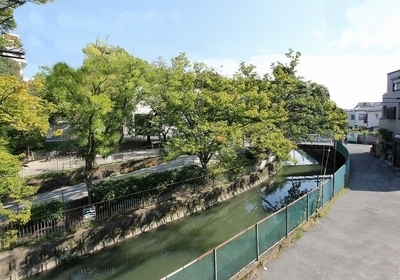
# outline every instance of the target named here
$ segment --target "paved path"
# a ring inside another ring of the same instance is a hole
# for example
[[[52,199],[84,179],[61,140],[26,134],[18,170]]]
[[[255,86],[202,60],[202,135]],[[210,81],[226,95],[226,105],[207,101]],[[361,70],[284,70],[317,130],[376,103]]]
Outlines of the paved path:
[[[160,172],[181,167],[200,163],[197,156],[182,156],[170,162],[155,166],[134,171],[129,173],[123,174],[116,176],[94,180],[94,184],[106,180],[112,180],[119,179],[124,177],[153,172]],[[54,199],[60,199],[66,202],[67,201],[78,199],[82,197],[87,196],[87,191],[85,183],[80,184],[66,187],[62,188],[49,192],[37,194],[35,202],[43,202],[48,201]],[[17,209],[16,203],[6,203],[3,208],[11,208],[15,210]]]
[[[252,279],[346,279],[400,279],[400,172],[387,165],[384,161],[369,154],[370,145],[349,144],[347,147],[351,154],[351,177],[348,185],[349,189],[333,206],[326,217],[319,219],[317,225],[307,230],[302,237],[289,247],[285,248],[280,257],[267,263],[265,270],[259,275]]]
[[[21,174],[22,178],[23,177],[46,173],[50,172],[67,170],[79,168],[84,166],[84,160],[79,158],[71,157],[65,157],[63,158],[59,158],[48,160],[38,160],[27,163],[22,169]],[[152,157],[155,157],[159,155],[159,149],[148,149],[144,150],[137,150],[129,152],[123,152],[112,155],[105,159],[98,155],[95,160],[97,165],[104,164],[110,164],[116,162],[124,162],[132,160],[139,160]]]

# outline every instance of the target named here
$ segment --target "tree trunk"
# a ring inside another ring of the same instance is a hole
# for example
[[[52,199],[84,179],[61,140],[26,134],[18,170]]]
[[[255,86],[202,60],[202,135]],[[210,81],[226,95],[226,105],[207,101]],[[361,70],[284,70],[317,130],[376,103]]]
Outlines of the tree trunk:
[[[88,156],[85,160],[85,167],[84,171],[86,187],[87,187],[88,197],[88,202],[89,204],[93,203],[92,191],[93,181],[93,175],[95,171],[94,169],[95,161],[95,156],[91,155],[92,156]]]
[[[92,192],[93,180],[92,176],[88,176],[86,174],[85,178],[85,181],[88,193],[88,204],[92,204],[93,202]]]

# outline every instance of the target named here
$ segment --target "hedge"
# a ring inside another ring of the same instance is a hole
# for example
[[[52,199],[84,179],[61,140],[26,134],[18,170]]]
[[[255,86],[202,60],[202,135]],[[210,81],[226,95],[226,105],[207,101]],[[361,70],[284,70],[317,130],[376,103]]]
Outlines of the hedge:
[[[138,192],[161,187],[174,183],[185,181],[194,178],[204,176],[207,172],[199,166],[194,165],[192,166],[187,166],[180,168],[162,172],[142,174],[137,176],[131,176],[116,180],[112,180],[104,181],[93,186],[92,191],[93,202],[98,202],[111,199]]]

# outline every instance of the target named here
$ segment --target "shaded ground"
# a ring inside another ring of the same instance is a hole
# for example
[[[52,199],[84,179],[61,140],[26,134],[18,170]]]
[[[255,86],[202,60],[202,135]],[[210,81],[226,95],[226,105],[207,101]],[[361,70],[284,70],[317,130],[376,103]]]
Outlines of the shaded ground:
[[[400,210],[400,172],[371,154],[369,145],[347,144],[351,157],[351,176],[348,186],[348,191],[344,193],[331,209],[326,217],[318,220],[317,225],[311,228],[297,241],[285,249],[280,256],[264,265],[265,269],[254,275],[252,279],[400,279],[400,236],[399,232],[400,222],[398,214]]]

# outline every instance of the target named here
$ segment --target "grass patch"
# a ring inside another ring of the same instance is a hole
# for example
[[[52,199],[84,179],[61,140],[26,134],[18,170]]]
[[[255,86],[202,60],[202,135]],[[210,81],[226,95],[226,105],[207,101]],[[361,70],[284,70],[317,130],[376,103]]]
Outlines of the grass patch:
[[[317,214],[317,218],[322,218],[326,216],[330,210],[331,208],[342,195],[348,191],[348,189],[344,187],[340,190],[340,191],[336,193],[334,197],[328,202],[327,202],[325,206],[319,210],[318,210]]]
[[[306,231],[306,228],[304,226],[300,226],[295,232],[291,240],[292,243],[298,240],[303,236],[305,231]]]

